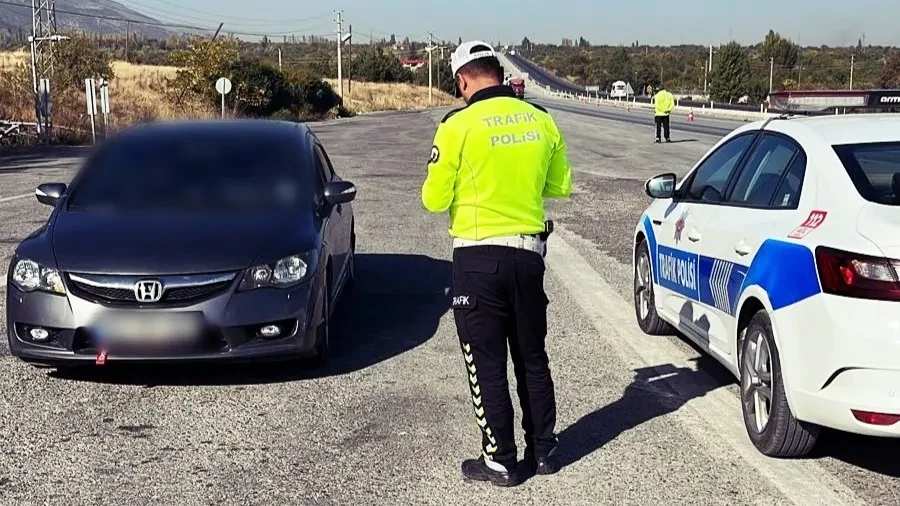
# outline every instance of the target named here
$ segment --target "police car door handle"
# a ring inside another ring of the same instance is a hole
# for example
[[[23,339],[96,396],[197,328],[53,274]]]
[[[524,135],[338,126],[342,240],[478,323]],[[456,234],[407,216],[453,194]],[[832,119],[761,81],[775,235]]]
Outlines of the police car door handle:
[[[744,256],[750,253],[752,248],[743,241],[739,242],[741,243],[736,244],[734,248],[735,252],[739,255]]]
[[[702,235],[698,232],[696,230],[692,230],[688,235],[688,239],[693,242],[697,242],[701,239]]]

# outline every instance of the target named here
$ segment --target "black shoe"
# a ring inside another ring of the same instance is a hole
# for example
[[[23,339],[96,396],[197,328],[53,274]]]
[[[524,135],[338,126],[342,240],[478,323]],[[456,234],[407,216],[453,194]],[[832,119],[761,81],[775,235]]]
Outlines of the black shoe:
[[[510,487],[518,484],[518,474],[514,471],[510,471],[502,472],[489,468],[482,457],[465,460],[462,464],[461,469],[464,476],[470,480],[479,481],[490,481],[494,486]]]
[[[661,140],[660,139],[656,139],[655,142],[656,143],[661,143]]]
[[[672,141],[670,139],[666,139],[666,143],[670,143]]]
[[[535,457],[533,453],[529,450],[526,450],[524,460],[526,466],[530,473],[538,475],[551,475],[556,473],[560,470],[560,466],[557,460],[552,456],[541,456]]]

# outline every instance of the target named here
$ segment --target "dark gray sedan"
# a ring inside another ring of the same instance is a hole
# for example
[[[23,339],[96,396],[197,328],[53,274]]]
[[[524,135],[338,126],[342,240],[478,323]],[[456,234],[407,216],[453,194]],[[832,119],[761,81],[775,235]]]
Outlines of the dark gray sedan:
[[[308,128],[299,124],[268,121],[217,121],[152,124],[138,127],[114,137],[95,150],[68,186],[60,183],[39,185],[35,193],[40,202],[55,207],[46,224],[18,244],[9,267],[6,312],[11,354],[30,362],[54,364],[129,361],[186,361],[310,357],[323,364],[329,356],[329,321],[340,294],[354,282],[355,225],[351,204],[357,189],[336,174],[322,145]]]

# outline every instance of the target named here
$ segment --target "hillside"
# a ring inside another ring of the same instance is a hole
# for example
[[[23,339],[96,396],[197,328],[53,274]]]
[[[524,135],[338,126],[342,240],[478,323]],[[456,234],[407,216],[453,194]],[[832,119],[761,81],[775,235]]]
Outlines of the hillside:
[[[57,16],[57,25],[60,32],[73,31],[82,31],[107,35],[118,34],[124,35],[127,28],[131,34],[147,37],[166,37],[172,33],[161,27],[132,23],[128,27],[126,22],[99,18],[117,18],[152,23],[158,23],[155,19],[151,18],[112,0],[66,0],[56,2]],[[18,35],[22,32],[26,37],[31,29],[31,0],[4,0],[0,5],[0,34]]]

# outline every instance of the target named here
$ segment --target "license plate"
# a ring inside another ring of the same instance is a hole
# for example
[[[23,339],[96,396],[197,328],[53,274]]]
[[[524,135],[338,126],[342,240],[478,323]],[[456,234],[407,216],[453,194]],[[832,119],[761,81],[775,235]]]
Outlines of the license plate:
[[[198,314],[194,313],[162,312],[146,313],[115,313],[105,314],[93,324],[95,337],[104,345],[123,345],[152,346],[188,344],[198,338],[202,330],[201,320]]]

